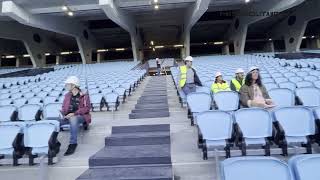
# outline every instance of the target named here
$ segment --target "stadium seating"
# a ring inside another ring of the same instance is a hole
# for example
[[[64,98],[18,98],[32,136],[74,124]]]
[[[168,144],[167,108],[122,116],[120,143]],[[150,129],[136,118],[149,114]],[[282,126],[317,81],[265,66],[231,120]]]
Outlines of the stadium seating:
[[[194,92],[196,93],[192,93],[188,94],[187,98],[188,110],[188,116],[191,120],[191,125],[197,124],[196,123],[196,115],[199,113],[210,110],[211,108],[212,100],[210,95],[206,93],[198,92]]]

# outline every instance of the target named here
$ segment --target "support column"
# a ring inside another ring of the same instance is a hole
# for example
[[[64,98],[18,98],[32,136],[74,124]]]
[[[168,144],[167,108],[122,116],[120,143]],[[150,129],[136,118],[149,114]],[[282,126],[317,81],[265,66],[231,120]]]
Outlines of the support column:
[[[264,52],[275,52],[274,44],[273,41],[270,41],[266,42],[266,43],[264,47]]]
[[[20,63],[23,59],[23,56],[20,56],[16,57],[16,68],[19,68],[20,67]]]
[[[230,55],[229,44],[225,44],[227,45],[222,46],[222,54],[225,55]]]
[[[320,39],[316,39],[316,45],[317,49],[320,49]]]
[[[234,48],[235,54],[239,54],[240,55],[244,54],[247,32],[249,25],[264,19],[268,17],[265,12],[282,12],[293,7],[298,5],[304,1],[305,0],[269,0],[267,1],[261,1],[254,3],[249,4],[244,7],[236,16],[232,25],[228,33],[226,39],[234,43]],[[243,15],[246,14],[248,15]]]
[[[56,55],[56,65],[58,65],[62,64],[62,56],[58,55]]]
[[[97,63],[101,63],[101,62],[103,55],[103,54],[98,52],[97,55]]]
[[[319,10],[318,10],[320,6],[320,2],[317,0],[308,0],[303,3],[285,19],[279,23],[275,25],[273,29],[271,31],[271,36],[274,37],[279,38],[283,38],[285,41],[286,51],[289,52],[299,52],[300,50],[302,39],[305,33],[306,28],[308,23],[309,22],[314,19],[320,18]]]

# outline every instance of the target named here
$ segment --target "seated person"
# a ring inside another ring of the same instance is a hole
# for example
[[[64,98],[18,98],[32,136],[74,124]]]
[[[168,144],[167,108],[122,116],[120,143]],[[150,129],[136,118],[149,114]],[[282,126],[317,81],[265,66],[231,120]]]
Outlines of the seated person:
[[[190,93],[196,92],[196,86],[202,86],[201,82],[197,74],[195,69],[192,66],[193,59],[191,56],[187,56],[184,60],[185,65],[180,66],[179,69],[180,70],[179,73],[179,88],[183,91],[185,95],[188,95]]]
[[[230,91],[230,89],[228,84],[225,80],[224,82],[221,72],[217,72],[215,75],[215,82],[212,84],[211,89],[212,92],[215,93],[222,91]]]
[[[235,78],[231,80],[230,87],[232,91],[240,92],[239,91],[240,89],[245,82],[244,75],[244,70],[240,68],[236,70],[235,74]]]
[[[66,89],[69,91],[65,96],[64,99],[61,112],[64,117],[64,118],[60,120],[60,125],[70,124],[70,142],[67,150],[64,155],[66,156],[74,153],[76,149],[77,145],[77,137],[80,123],[84,125],[84,129],[87,129],[88,124],[91,122],[91,118],[90,111],[91,107],[90,100],[88,94],[84,94],[80,89],[80,83],[79,79],[75,76],[69,76],[65,82]]]
[[[251,67],[245,79],[245,84],[241,87],[240,92],[240,97],[241,105],[245,107],[255,107],[270,108],[275,106],[266,89],[264,85],[262,84],[260,74],[259,76],[259,71],[258,67]]]

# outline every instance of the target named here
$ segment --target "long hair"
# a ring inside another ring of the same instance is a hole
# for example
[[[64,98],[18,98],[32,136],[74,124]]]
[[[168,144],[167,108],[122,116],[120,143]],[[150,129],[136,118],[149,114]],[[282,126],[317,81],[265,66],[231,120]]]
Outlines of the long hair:
[[[213,83],[218,83],[217,80],[217,78],[215,78],[215,82]],[[222,83],[226,83],[226,81],[222,80]]]
[[[251,86],[252,84],[253,79],[252,78],[252,72],[251,72],[247,73],[247,74],[245,78],[245,83],[247,86]],[[258,79],[256,81],[257,85],[261,87],[262,85],[260,74],[259,72],[258,77]]]

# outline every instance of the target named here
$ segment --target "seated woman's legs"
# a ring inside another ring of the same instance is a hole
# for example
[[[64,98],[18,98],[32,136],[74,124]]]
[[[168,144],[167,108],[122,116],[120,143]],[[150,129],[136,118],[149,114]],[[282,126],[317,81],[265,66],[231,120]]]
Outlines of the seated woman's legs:
[[[84,118],[81,116],[74,116],[69,119],[70,127],[70,144],[77,144],[77,138],[80,124],[84,123]]]

